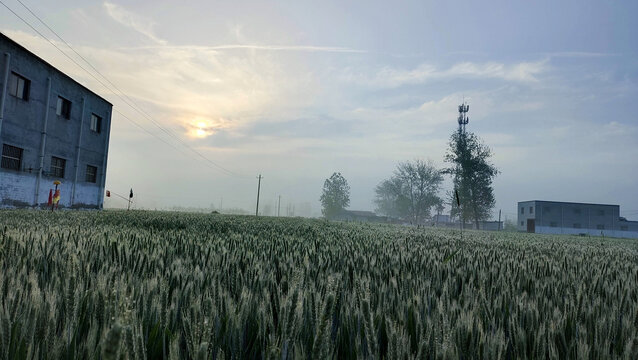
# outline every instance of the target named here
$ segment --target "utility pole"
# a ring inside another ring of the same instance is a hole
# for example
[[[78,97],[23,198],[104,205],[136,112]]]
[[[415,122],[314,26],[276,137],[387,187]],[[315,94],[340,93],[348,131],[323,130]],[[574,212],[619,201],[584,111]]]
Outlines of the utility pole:
[[[499,214],[498,227],[498,231],[502,230],[501,229],[501,209],[499,209]]]
[[[128,204],[127,211],[130,210],[131,203],[133,196],[133,192],[131,187],[128,201]]]
[[[258,177],[258,185],[257,200],[255,216],[257,217],[258,216],[259,202],[260,188],[260,184],[262,177],[261,173]]]
[[[278,204],[277,217],[281,216],[280,215],[280,207],[281,199],[281,195],[279,195],[278,200]]]

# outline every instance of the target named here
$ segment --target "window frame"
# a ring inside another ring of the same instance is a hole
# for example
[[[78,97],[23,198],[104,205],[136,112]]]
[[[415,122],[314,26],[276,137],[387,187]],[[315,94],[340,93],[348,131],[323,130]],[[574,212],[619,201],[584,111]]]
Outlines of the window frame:
[[[85,182],[92,183],[97,183],[97,166],[89,165],[87,164],[85,172]],[[92,179],[90,177],[91,174],[89,172],[90,167],[92,170],[93,168]]]
[[[2,151],[0,154],[0,168],[10,170],[19,171],[22,169],[22,165],[24,153],[24,149],[19,147],[4,143],[3,142]],[[5,154],[5,147],[9,150],[19,150],[19,157],[17,158],[11,154]],[[17,167],[6,166],[8,162],[17,161]]]
[[[65,175],[66,165],[66,159],[54,156],[51,156],[50,172],[50,176],[63,179]],[[54,160],[55,161],[61,162],[61,166],[54,164]]]
[[[90,130],[96,134],[100,134],[101,133],[102,121],[102,117],[94,113],[91,114],[90,123]],[[95,123],[94,121],[95,118]]]
[[[68,120],[72,117],[71,116],[72,102],[66,98],[62,96],[58,95],[58,98],[56,104],[56,115]]]
[[[9,95],[24,101],[29,101],[30,89],[31,80],[11,70],[8,83],[8,91]],[[22,81],[22,89],[21,94],[19,94],[20,86],[20,81]]]

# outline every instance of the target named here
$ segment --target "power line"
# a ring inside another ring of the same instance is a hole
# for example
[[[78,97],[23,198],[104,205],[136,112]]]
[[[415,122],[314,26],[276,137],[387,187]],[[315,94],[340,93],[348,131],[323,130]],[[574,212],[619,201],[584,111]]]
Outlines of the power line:
[[[44,39],[52,45],[61,53],[108,90],[112,92],[127,105],[145,117],[166,134],[190,150],[211,165],[224,172],[228,175],[243,178],[248,178],[247,176],[236,173],[224,167],[209,159],[186,143],[173,133],[165,128],[161,125],[147,113],[136,104],[127,94],[122,91],[105,76],[100,72],[87,60],[81,55],[67,42],[20,0],[17,1],[26,9],[66,45],[98,74],[105,80],[115,88],[116,92],[61,49],[52,41],[45,36],[32,25],[18,14],[1,0],[0,3],[18,18]],[[161,139],[156,135],[146,131],[146,132],[159,139]],[[129,122],[131,119],[125,116]],[[119,115],[123,113],[118,111]]]

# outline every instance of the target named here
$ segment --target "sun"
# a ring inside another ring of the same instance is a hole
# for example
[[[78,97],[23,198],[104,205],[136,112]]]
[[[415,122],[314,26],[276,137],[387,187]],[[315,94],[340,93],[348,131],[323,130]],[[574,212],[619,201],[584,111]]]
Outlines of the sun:
[[[206,137],[207,134],[205,130],[201,128],[199,128],[195,130],[195,133],[196,137],[202,138]]]
[[[192,123],[190,132],[192,137],[199,138],[205,138],[211,135],[212,134],[212,130],[210,125],[205,121],[199,120],[192,122]]]

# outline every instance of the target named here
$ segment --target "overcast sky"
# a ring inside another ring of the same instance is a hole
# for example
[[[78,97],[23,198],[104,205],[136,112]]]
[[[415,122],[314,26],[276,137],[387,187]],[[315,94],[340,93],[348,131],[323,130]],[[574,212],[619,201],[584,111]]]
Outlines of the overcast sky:
[[[533,199],[621,204],[621,215],[638,220],[638,117],[635,110],[638,97],[638,1],[326,1],[92,1],[22,1],[143,110],[139,113],[65,57],[7,9],[0,5],[0,30],[114,104],[106,188],[125,195],[133,187],[138,207],[161,208],[177,205],[200,207],[218,206],[254,209],[258,174],[263,174],[261,205],[273,209],[280,194],[283,211],[294,203],[297,214],[319,216],[322,182],[335,171],[341,172],[351,185],[351,210],[373,210],[374,186],[391,175],[398,161],[431,159],[441,168],[450,133],[456,129],[457,106],[465,99],[470,105],[468,130],[476,132],[494,152],[493,162],[501,172],[494,183],[497,205],[510,219],[516,216],[516,202]],[[77,58],[16,0],[1,0],[69,54]],[[231,173],[223,172],[183,146],[183,142]],[[181,138],[180,143],[153,124],[148,116]],[[107,207],[126,206],[122,199],[107,199]],[[142,130],[120,114],[133,119],[149,132]]]

